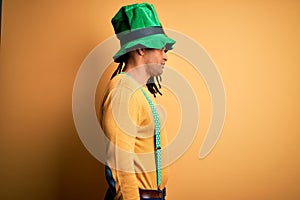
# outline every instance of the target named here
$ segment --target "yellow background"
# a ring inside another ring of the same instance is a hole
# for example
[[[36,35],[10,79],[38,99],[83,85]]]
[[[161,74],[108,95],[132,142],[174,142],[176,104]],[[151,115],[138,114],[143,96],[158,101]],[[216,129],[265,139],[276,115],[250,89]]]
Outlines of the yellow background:
[[[250,199],[295,200],[300,199],[299,187],[300,183],[300,130],[299,126],[300,104],[299,56],[300,50],[300,1],[191,1],[154,0],[149,2],[154,4],[161,22],[165,27],[176,30],[191,37],[204,47],[217,65],[224,82],[227,98],[227,113],[222,135],[213,151],[203,160],[198,159],[199,150],[208,127],[211,106],[208,92],[201,77],[193,77],[189,80],[194,84],[199,84],[195,89],[200,102],[201,115],[200,128],[194,142],[185,154],[172,165],[171,174],[168,186],[168,200],[190,199],[221,200]],[[83,60],[96,45],[113,35],[113,31],[110,20],[122,5],[143,1],[117,1],[75,0],[29,1],[4,0],[1,51],[0,86],[1,95],[0,108],[1,113],[0,130],[0,178],[0,199],[102,199],[107,186],[103,174],[103,165],[91,156],[82,144],[76,132],[72,116],[72,89],[76,74]],[[172,111],[171,104],[175,107],[167,125],[171,138],[177,129],[180,112],[174,97],[166,89],[161,100],[167,111]],[[168,65],[180,70],[188,76],[192,73],[188,64],[170,53]]]

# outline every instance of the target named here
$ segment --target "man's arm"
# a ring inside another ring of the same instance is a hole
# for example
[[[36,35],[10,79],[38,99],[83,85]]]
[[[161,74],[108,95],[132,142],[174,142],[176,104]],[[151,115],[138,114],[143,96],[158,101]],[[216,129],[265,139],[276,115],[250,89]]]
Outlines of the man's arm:
[[[113,93],[111,97],[111,102],[105,114],[105,131],[111,141],[110,145],[114,145],[114,148],[109,148],[114,151],[109,153],[109,157],[110,163],[114,163],[115,166],[110,166],[116,169],[116,180],[119,186],[124,200],[139,200],[138,182],[135,174],[134,163],[134,151],[136,136],[136,125],[138,118],[138,109],[137,104],[134,98],[131,98],[131,90],[123,87],[122,89],[116,88]]]

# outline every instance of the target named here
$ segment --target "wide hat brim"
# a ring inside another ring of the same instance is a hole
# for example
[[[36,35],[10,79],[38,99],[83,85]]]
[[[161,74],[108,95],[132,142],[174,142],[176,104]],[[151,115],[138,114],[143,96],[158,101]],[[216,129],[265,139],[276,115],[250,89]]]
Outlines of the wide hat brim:
[[[122,61],[122,56],[131,51],[133,51],[140,48],[144,48],[161,49],[165,47],[167,51],[173,49],[173,45],[174,45],[176,41],[170,38],[164,34],[153,34],[155,35],[151,35],[136,39],[132,41],[128,42],[121,46],[121,48],[113,57],[114,61],[118,63]]]

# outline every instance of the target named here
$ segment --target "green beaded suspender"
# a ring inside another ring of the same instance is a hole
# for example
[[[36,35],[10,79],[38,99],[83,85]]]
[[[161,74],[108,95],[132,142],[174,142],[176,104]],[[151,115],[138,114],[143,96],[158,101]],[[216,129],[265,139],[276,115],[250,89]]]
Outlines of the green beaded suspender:
[[[160,123],[158,115],[154,105],[150,98],[147,94],[143,89],[141,86],[140,89],[146,98],[150,106],[151,110],[154,120],[155,127],[154,131],[155,139],[155,154],[156,168],[157,186],[159,187],[161,183],[161,155],[160,136]],[[121,72],[121,74],[125,74],[130,77],[131,76],[124,72]]]
[[[159,187],[161,183],[161,154],[160,137],[160,123],[158,115],[154,106],[151,100],[145,91],[141,88],[141,90],[146,98],[150,106],[154,120],[155,126],[154,134],[155,132],[155,150],[156,168],[157,182],[157,186]]]

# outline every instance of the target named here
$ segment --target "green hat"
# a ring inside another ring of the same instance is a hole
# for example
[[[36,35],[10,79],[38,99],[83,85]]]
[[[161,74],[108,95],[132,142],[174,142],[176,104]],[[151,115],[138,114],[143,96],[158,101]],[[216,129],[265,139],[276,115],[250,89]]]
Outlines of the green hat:
[[[120,58],[127,53],[131,51],[135,50],[139,48],[147,48],[162,49],[164,46],[168,50],[172,49],[175,42],[174,40],[166,36],[157,16],[156,12],[153,5],[146,3],[140,4],[135,4],[123,6],[111,20],[115,33],[120,41],[121,49],[113,56],[114,62],[120,62]]]

